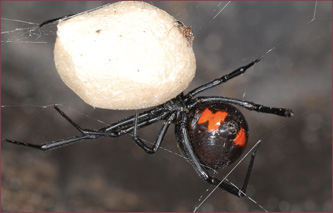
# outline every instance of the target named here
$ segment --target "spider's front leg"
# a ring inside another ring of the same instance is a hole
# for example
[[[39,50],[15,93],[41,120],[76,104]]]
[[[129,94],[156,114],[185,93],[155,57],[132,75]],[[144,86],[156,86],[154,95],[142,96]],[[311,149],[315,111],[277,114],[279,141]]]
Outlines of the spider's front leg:
[[[82,140],[96,139],[103,136],[115,137],[116,136],[112,133],[99,132],[94,130],[89,130],[81,128],[81,127],[72,120],[59,108],[55,105],[54,107],[57,112],[63,117],[73,126],[81,133],[81,135],[68,138],[64,139],[56,140],[47,142],[40,145],[29,143],[23,142],[7,139],[1,140],[4,142],[25,146],[42,150],[48,150],[57,148],[79,142],[84,141]]]
[[[231,79],[236,77],[246,72],[249,68],[253,66],[261,60],[259,59],[257,59],[244,66],[238,68],[230,73],[209,82],[196,88],[188,93],[186,96],[190,98],[194,97],[197,94],[204,91],[219,85],[226,82]]]
[[[101,137],[118,137],[132,132],[134,127],[133,123],[135,120],[134,116],[128,118],[112,124],[106,127],[97,130],[87,129],[83,129],[63,112],[60,108],[55,105],[54,107],[56,111],[81,133],[81,135],[75,136],[69,138],[51,141],[44,143],[40,145],[24,142],[7,139],[1,140],[4,142],[25,146],[42,150],[48,150],[57,148],[61,147],[75,143],[80,142],[87,140],[97,139]],[[165,118],[166,114],[161,112],[165,108],[157,107],[148,111],[142,113],[137,117],[142,120],[138,123],[136,128],[141,128],[149,125]],[[136,141],[140,144],[139,140]]]

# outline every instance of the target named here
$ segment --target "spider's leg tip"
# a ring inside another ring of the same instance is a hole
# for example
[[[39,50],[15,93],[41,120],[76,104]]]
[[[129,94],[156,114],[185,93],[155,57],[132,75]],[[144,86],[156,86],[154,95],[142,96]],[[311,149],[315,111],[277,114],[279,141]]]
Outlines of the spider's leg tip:
[[[288,117],[293,117],[294,115],[293,111],[288,109],[288,110],[285,111],[285,116]]]
[[[23,145],[26,143],[21,142],[8,139],[3,139],[2,142],[12,143],[13,144],[19,145]]]
[[[294,115],[294,114],[291,110],[290,115],[292,118]]]

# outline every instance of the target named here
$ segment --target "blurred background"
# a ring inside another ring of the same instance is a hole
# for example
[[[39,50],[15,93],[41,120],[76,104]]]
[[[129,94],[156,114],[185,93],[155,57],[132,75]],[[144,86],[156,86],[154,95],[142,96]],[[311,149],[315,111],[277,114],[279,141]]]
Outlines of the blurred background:
[[[200,206],[198,211],[263,211],[262,207],[268,211],[332,211],[332,2],[149,2],[166,11],[185,24],[192,26],[195,36],[193,46],[197,61],[197,75],[185,92],[225,74],[263,55],[262,61],[243,75],[227,83],[200,94],[208,96],[224,96],[247,100],[270,106],[289,108],[296,114],[293,118],[285,118],[248,111],[241,109],[247,119],[250,130],[250,138],[246,153],[258,140],[262,140],[254,165],[247,193],[256,203],[245,197],[240,199],[222,190],[216,190]],[[193,211],[206,198],[213,188],[200,179],[191,166],[179,154],[172,124],[160,149],[155,155],[147,155],[133,143],[129,135],[117,139],[105,138],[84,142],[58,149],[45,152],[1,142],[1,211],[81,211]],[[53,60],[53,48],[56,32],[56,24],[51,24],[40,30],[33,27],[43,21],[88,10],[105,4],[105,2],[23,2],[1,1],[1,139],[7,138],[39,144],[45,142],[68,137],[79,133],[53,109],[52,104],[62,104],[61,109],[83,127],[96,129],[131,115],[135,111],[118,111],[95,109],[82,101],[62,82],[56,71]],[[247,158],[228,176],[228,180],[240,187],[243,183],[249,159]],[[160,123],[140,130],[139,134],[147,141],[154,141],[160,129]],[[222,179],[235,165],[231,165],[215,174]]]

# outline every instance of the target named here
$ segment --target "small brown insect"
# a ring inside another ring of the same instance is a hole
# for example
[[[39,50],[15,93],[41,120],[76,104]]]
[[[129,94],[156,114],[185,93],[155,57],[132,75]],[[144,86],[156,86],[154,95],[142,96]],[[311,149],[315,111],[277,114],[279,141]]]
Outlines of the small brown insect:
[[[179,22],[178,20],[174,22],[175,26],[179,28],[188,42],[188,45],[192,45],[192,44],[194,40],[194,35],[191,27],[189,25],[189,27],[185,25],[180,21]]]

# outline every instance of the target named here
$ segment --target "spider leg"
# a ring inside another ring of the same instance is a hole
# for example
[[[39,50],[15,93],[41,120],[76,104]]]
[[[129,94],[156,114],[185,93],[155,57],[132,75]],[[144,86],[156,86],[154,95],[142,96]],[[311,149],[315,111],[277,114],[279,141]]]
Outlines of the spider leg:
[[[252,66],[260,61],[260,59],[257,59],[244,66],[240,67],[228,74],[216,79],[209,82],[191,91],[186,95],[191,98],[195,96],[197,94],[206,90],[214,87],[226,82],[227,81],[238,76],[242,74]]]
[[[6,139],[2,140],[5,142],[12,143],[18,145],[26,146],[42,150],[48,150],[58,148],[63,146],[72,144],[80,141],[89,139],[93,139],[98,138],[91,135],[84,135],[80,136],[77,136],[65,139],[54,141],[52,141],[39,145],[28,143],[17,141]]]
[[[55,105],[54,106],[55,110],[63,117],[73,126],[80,132],[83,134],[85,134],[85,130],[84,130],[76,123],[71,119],[61,110],[60,109],[60,108]]]
[[[124,129],[130,128],[134,126],[135,116],[132,116],[118,122],[112,124],[106,127],[101,128],[99,131],[108,132],[118,132],[123,134],[124,133],[132,132],[132,130],[127,130],[127,131]],[[159,106],[150,110],[143,112],[138,115],[138,119],[141,121],[142,120],[144,120],[148,122],[152,122],[156,117],[160,117],[162,120],[164,115],[163,111],[164,112],[165,111],[164,107]],[[141,126],[141,124],[138,125]]]
[[[222,102],[230,104],[239,106],[248,110],[255,111],[262,113],[267,113],[276,115],[284,117],[290,117],[294,116],[294,114],[291,109],[280,108],[270,107],[262,105],[247,101],[230,98],[224,97],[198,97],[190,106],[190,108],[195,107],[196,105],[208,102],[212,103],[213,102]]]
[[[127,125],[123,127],[119,127],[119,128],[112,131],[115,135],[116,133],[118,137],[119,136],[131,133],[133,132],[135,128],[142,128],[157,122],[161,120],[166,120],[166,119],[170,114],[170,112],[166,111],[161,114],[151,118],[150,117],[146,119],[142,120],[140,120],[140,115],[138,115],[137,127],[135,127],[135,116],[133,116],[134,118],[132,125]]]
[[[83,129],[66,115],[62,110],[55,105],[54,107],[61,116],[65,118],[68,122],[78,130],[82,135],[78,136],[75,136],[70,138],[52,141],[39,145],[30,143],[23,142],[7,139],[2,140],[2,141],[15,144],[18,145],[26,146],[42,150],[47,150],[61,147],[67,145],[71,144],[84,140],[90,139],[94,139],[98,138],[102,136],[114,136],[110,133],[106,133]]]
[[[54,105],[55,110],[63,117],[74,127],[83,135],[96,135],[114,137],[118,137],[131,131],[132,131],[133,125],[134,119],[135,121],[135,116],[132,116],[128,118],[118,122],[112,124],[106,127],[104,127],[98,130],[92,130],[84,129],[82,128],[64,113],[58,106]],[[158,108],[154,109],[144,112],[138,116],[145,121],[141,122],[140,122],[139,126],[140,128],[144,126],[150,125],[152,123],[164,118],[164,114],[160,115],[158,114],[162,109]]]
[[[134,126],[133,123],[130,125],[128,125],[129,121],[133,120],[134,123],[134,117],[129,119],[118,122],[108,126],[107,128],[103,128],[99,130],[91,130],[82,128],[71,119],[58,107],[54,106],[58,113],[63,117],[73,126],[81,133],[81,135],[59,140],[56,140],[44,143],[40,145],[7,139],[2,140],[3,142],[12,143],[18,145],[26,146],[42,150],[47,150],[57,148],[86,140],[92,139],[96,139],[100,137],[118,137],[133,131]],[[165,118],[165,114],[160,115],[154,111],[155,109],[149,111],[151,112],[146,112],[139,116],[143,119],[137,125],[137,129],[151,124]],[[114,126],[117,127],[117,132],[112,131]],[[158,108],[157,112],[161,111]],[[118,124],[124,124],[124,126]]]
[[[114,134],[111,132],[107,132],[99,130],[90,130],[81,128],[80,126],[71,119],[59,108],[55,105],[54,107],[61,116],[63,117],[73,126],[83,135],[90,135],[91,139],[95,139],[93,138],[97,136],[97,135],[101,136],[118,137],[118,135]]]
[[[195,155],[193,151],[187,129],[186,127],[187,123],[187,117],[185,113],[181,113],[181,119],[179,123],[177,128],[180,128],[181,137],[184,144],[184,148],[185,154],[191,164],[200,177],[210,184],[214,185],[218,185],[218,187],[238,197],[242,197],[245,195],[248,183],[251,173],[254,161],[256,154],[256,152],[260,143],[255,147],[253,153],[252,151],[251,159],[249,165],[243,185],[241,189],[233,185],[226,183],[225,183],[218,179],[210,176],[206,170],[201,166],[199,161]]]
[[[140,147],[147,153],[152,154],[156,152],[160,146],[170,125],[175,118],[176,117],[176,113],[172,113],[166,120],[163,125],[159,134],[153,146],[154,147],[150,147],[145,144],[138,136],[138,127],[139,129],[138,122],[138,112],[136,111],[135,119],[134,123],[133,134],[133,139],[136,144]]]
[[[222,182],[219,180],[215,178],[213,179],[216,179],[212,181],[215,182],[210,184],[218,185],[216,183],[220,184],[219,185],[220,188],[224,189],[229,192],[239,197],[244,197],[242,196],[246,195],[246,191],[249,180],[252,170],[253,165],[255,158],[257,150],[260,144],[260,141],[253,149],[251,156],[251,157],[247,171],[243,184],[242,188],[240,190],[239,188],[227,183]],[[217,182],[221,182],[219,183]]]

